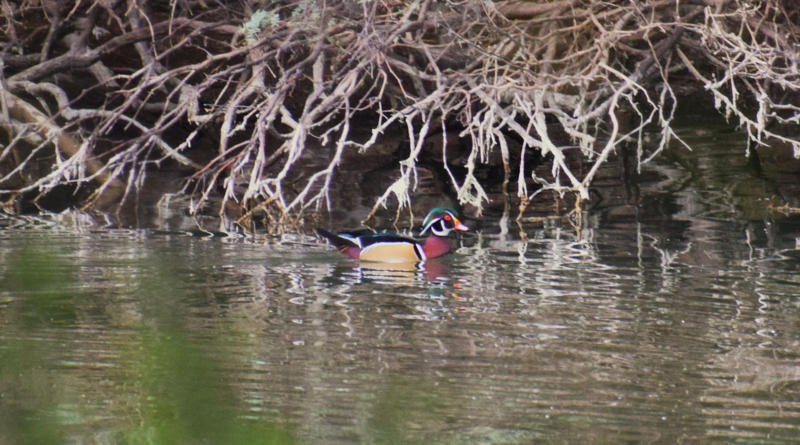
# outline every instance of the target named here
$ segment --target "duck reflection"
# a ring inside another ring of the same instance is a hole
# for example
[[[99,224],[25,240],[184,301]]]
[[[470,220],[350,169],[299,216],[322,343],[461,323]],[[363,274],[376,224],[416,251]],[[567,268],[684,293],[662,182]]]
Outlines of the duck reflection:
[[[470,300],[458,293],[459,282],[451,277],[450,265],[446,261],[430,260],[423,262],[385,263],[369,262],[360,262],[335,268],[330,278],[339,282],[346,287],[366,285],[375,287],[374,292],[384,296],[395,294],[404,297],[414,305],[407,308],[412,311],[402,310],[392,316],[396,318],[437,320],[452,319],[454,314],[459,312],[458,304]],[[339,294],[348,292],[340,290]]]
[[[365,279],[384,280],[409,283],[417,281],[422,278],[432,282],[437,281],[448,281],[450,274],[450,267],[445,262],[434,260],[423,262],[382,263],[374,262],[361,262],[355,267],[359,271],[361,277]]]

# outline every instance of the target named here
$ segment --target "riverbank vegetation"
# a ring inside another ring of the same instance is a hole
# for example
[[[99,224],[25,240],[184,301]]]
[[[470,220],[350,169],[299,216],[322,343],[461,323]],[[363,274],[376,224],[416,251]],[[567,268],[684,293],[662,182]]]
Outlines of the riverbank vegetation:
[[[778,144],[800,157],[800,141],[790,136],[800,120],[800,5],[788,0],[557,0],[553,1],[295,0],[221,2],[213,0],[173,0],[165,3],[142,0],[1,0],[0,187],[6,209],[66,186],[87,205],[111,202],[124,205],[158,168],[178,166],[185,174],[184,192],[192,195],[194,211],[215,194],[250,215],[263,211],[275,220],[326,207],[338,167],[384,144],[386,134],[402,134],[392,184],[375,194],[374,206],[408,206],[417,183],[418,160],[433,153],[445,174],[449,190],[460,203],[481,208],[488,200],[486,179],[475,173],[498,157],[502,165],[502,187],[524,213],[527,203],[543,192],[589,199],[591,185],[602,165],[621,147],[634,151],[638,167],[654,159],[670,144],[682,144],[671,127],[680,103],[707,104],[746,131],[755,154],[760,146]],[[320,166],[308,175],[296,173],[311,158]],[[549,175],[536,174],[531,164],[548,164]]]

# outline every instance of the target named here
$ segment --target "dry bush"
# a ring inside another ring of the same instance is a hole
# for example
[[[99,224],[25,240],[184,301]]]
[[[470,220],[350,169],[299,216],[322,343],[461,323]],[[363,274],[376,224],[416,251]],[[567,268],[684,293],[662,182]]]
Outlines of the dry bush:
[[[266,211],[278,219],[326,204],[333,175],[346,150],[369,151],[389,128],[406,128],[410,155],[399,163],[400,178],[377,198],[375,209],[394,198],[402,208],[410,203],[409,193],[416,185],[416,163],[430,133],[456,128],[473,143],[465,177],[456,177],[443,159],[460,201],[480,208],[488,196],[473,171],[499,149],[508,175],[512,172],[509,137],[521,142],[518,177],[507,177],[524,207],[533,196],[546,190],[588,198],[590,185],[600,167],[622,142],[637,145],[640,165],[656,157],[676,136],[671,127],[678,99],[673,80],[691,78],[690,89],[709,91],[721,113],[736,118],[756,145],[776,139],[791,145],[800,156],[800,144],[775,129],[798,123],[798,7],[789,1],[699,0],[581,0],[492,2],[488,1],[314,0],[257,1],[172,0],[2,1],[2,125],[7,133],[0,160],[13,163],[0,180],[7,194],[92,182],[125,195],[143,183],[150,165],[176,161],[192,171],[189,192],[196,194],[195,209],[221,185],[225,200]],[[289,188],[285,186],[313,138],[334,152],[329,165]],[[533,152],[552,165],[550,178],[524,177]],[[647,126],[658,128],[659,142],[647,149],[642,139]],[[49,158],[52,169],[36,176],[30,172],[33,161]],[[357,118],[362,127],[367,115],[372,137],[358,138],[353,129]],[[580,172],[570,170],[566,155],[580,158],[590,167]],[[211,142],[215,153],[196,154],[191,145]],[[618,122],[621,109],[634,115],[633,125]],[[569,136],[567,144],[552,135],[556,130]],[[744,106],[744,98],[756,105],[753,112]]]

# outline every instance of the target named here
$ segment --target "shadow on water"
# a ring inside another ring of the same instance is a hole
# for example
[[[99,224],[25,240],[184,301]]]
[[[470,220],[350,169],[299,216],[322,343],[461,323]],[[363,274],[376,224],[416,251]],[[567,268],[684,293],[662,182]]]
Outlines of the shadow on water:
[[[54,392],[59,386],[56,380],[41,370],[48,360],[48,349],[43,346],[48,339],[49,327],[64,326],[74,326],[77,318],[69,286],[73,281],[74,268],[60,259],[49,255],[43,247],[36,244],[21,243],[16,253],[8,256],[12,258],[3,277],[4,287],[9,294],[21,295],[24,299],[13,319],[5,318],[4,322],[16,324],[21,332],[28,332],[26,336],[5,337],[0,348],[0,392],[3,402],[0,406],[3,442],[8,443],[45,444],[64,442],[58,419],[62,411]]]
[[[767,208],[772,195],[786,189],[789,180],[767,183],[742,156],[741,134],[687,130],[683,136],[695,149],[678,163],[668,156],[646,166],[635,186],[604,170],[598,177],[606,182],[579,229],[560,219],[514,224],[513,218],[485,217],[476,232],[453,240],[455,254],[423,265],[372,265],[348,260],[316,238],[300,234],[238,236],[224,230],[199,229],[173,213],[151,229],[119,230],[73,213],[1,220],[0,240],[0,444],[250,444],[313,444],[742,443],[794,444],[800,435],[800,286],[800,225],[795,218],[771,218]]]
[[[151,263],[137,261],[125,290],[136,294],[136,300],[125,303],[117,299],[123,296],[95,291],[86,280],[99,265],[77,264],[68,260],[72,246],[54,233],[52,237],[45,235],[41,243],[32,241],[20,243],[18,254],[6,252],[12,259],[3,270],[5,326],[19,322],[18,331],[25,336],[10,337],[6,329],[0,355],[0,391],[3,397],[0,442],[11,444],[57,444],[88,440],[92,443],[161,444],[217,443],[236,444],[296,444],[291,432],[266,419],[255,421],[241,418],[235,408],[235,394],[223,377],[222,357],[209,353],[208,343],[224,349],[224,338],[205,337],[199,325],[181,314],[181,307],[188,298],[181,283],[185,275],[165,258],[158,258]],[[125,317],[121,332],[111,332],[115,315]]]

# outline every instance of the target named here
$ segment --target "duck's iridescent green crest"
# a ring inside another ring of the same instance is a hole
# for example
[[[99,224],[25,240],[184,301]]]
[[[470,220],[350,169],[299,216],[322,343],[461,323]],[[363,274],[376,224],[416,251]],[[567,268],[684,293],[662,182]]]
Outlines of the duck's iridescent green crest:
[[[458,214],[455,210],[447,208],[434,208],[429,213],[423,223],[421,235],[428,231],[432,234],[423,240],[419,240],[403,236],[396,233],[360,233],[346,232],[338,234],[334,234],[318,227],[317,233],[328,240],[344,254],[351,258],[366,261],[394,263],[407,262],[417,262],[442,256],[450,252],[450,242],[448,236],[453,230],[460,231],[468,231],[468,227],[460,222]]]

